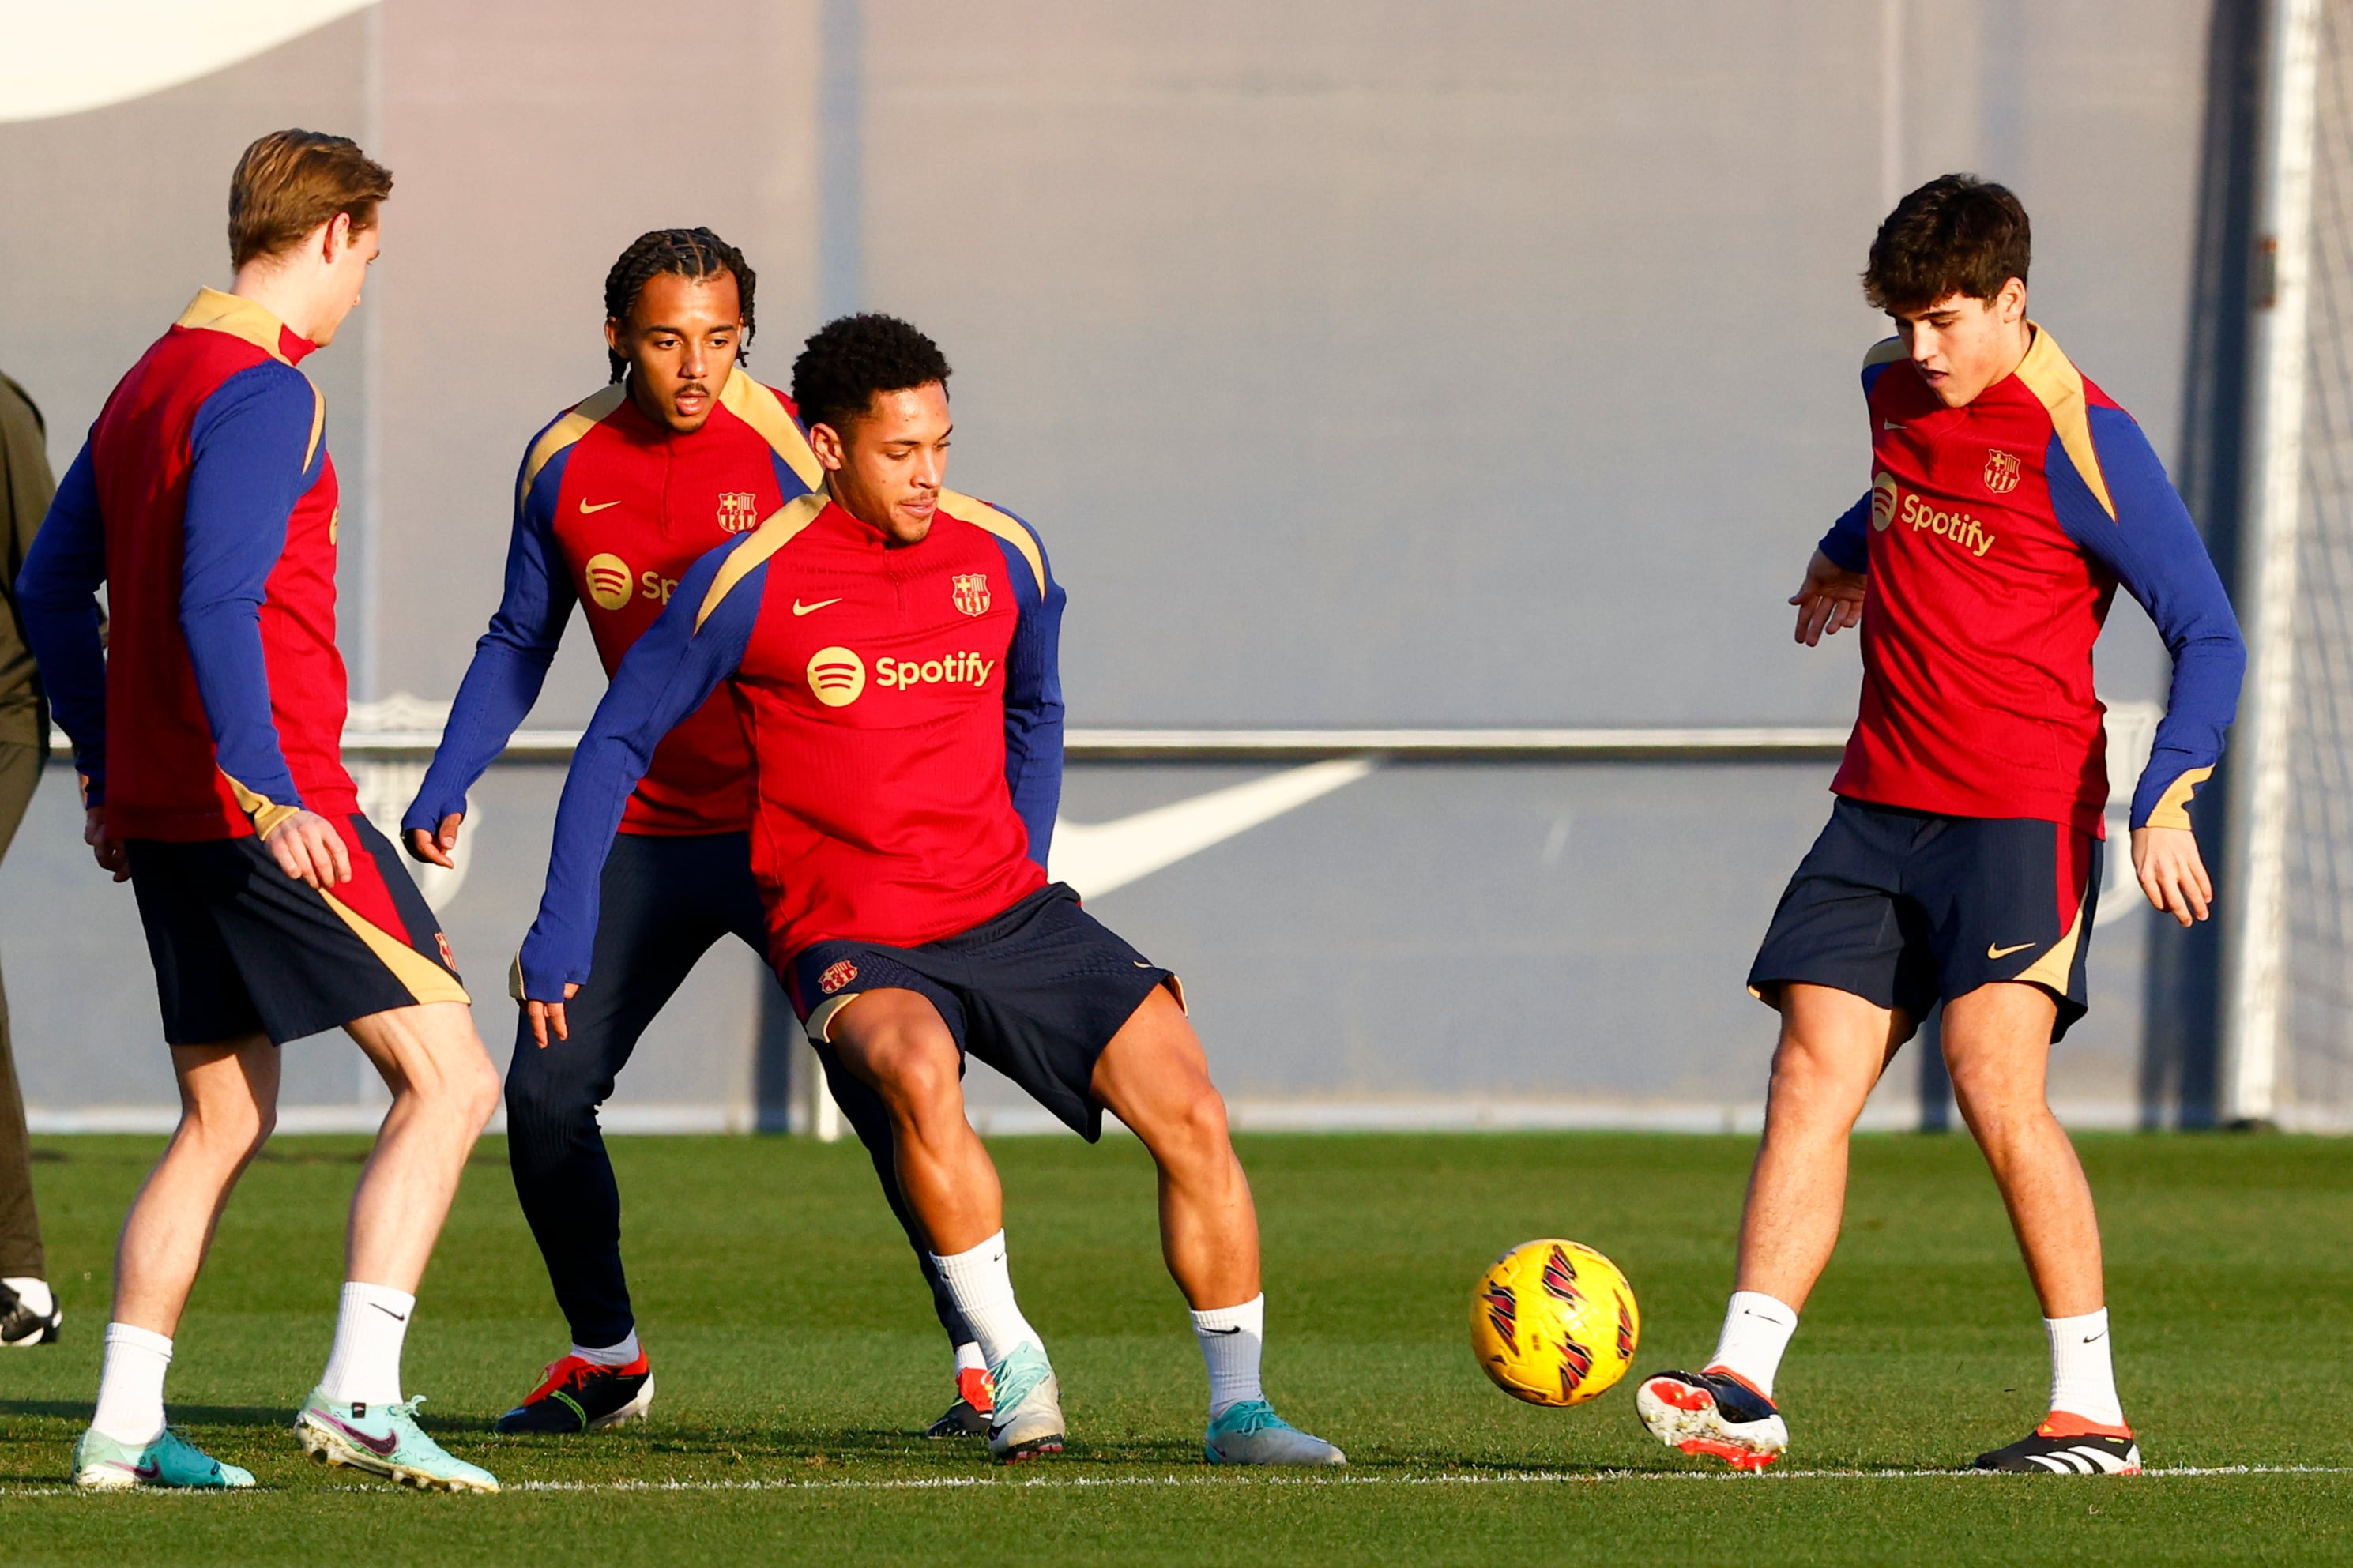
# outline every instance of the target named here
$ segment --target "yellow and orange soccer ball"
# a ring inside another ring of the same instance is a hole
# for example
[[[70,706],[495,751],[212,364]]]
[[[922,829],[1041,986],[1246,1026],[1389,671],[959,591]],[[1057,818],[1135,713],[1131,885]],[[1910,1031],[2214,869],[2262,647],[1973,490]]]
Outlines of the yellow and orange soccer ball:
[[[1639,1340],[1640,1316],[1633,1291],[1621,1272],[1600,1253],[1568,1239],[1543,1239],[1525,1243],[1502,1255],[1482,1276],[1471,1304],[1472,1343],[1482,1366],[1500,1389],[1525,1402],[1552,1407],[1572,1406],[1592,1399],[1617,1384],[1630,1370]]]

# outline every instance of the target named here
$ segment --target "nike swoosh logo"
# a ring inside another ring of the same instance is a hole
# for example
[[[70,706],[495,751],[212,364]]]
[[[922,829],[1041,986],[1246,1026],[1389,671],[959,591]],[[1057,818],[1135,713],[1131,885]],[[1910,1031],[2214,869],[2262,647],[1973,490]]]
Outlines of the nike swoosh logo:
[[[387,1307],[376,1302],[370,1302],[369,1305],[397,1321],[406,1322],[407,1315],[395,1312]]]
[[[153,1481],[161,1478],[162,1472],[160,1465],[152,1461],[142,1461],[139,1465],[131,1468],[131,1473],[139,1479],[145,1481]]]
[[[2106,1331],[2103,1331],[2099,1333],[2084,1337],[2081,1342],[2084,1344],[2091,1344],[2106,1336]]]
[[[584,515],[591,515],[621,504],[617,500],[592,505],[584,499],[578,502],[579,511]]]
[[[796,598],[792,606],[792,612],[797,616],[805,616],[815,611],[840,602],[840,596],[807,604]]]
[[[1240,1326],[1226,1328],[1208,1328],[1204,1331],[1214,1335],[1226,1336],[1238,1334],[1243,1331]]]
[[[399,1439],[397,1434],[388,1433],[381,1437],[372,1436],[328,1414],[324,1419],[345,1435],[380,1458],[389,1458],[397,1447]]]
[[[1901,423],[1883,420],[1883,431],[1903,431],[1906,426]]]
[[[1050,852],[1050,875],[1088,899],[1105,894],[1207,849],[1368,775],[1377,765],[1368,758],[1349,758],[1311,763],[1102,824],[1082,824],[1058,819]]]
[[[2006,947],[1997,947],[1989,943],[1986,956],[1990,960],[1996,960],[2037,945],[2035,942],[2027,942]]]

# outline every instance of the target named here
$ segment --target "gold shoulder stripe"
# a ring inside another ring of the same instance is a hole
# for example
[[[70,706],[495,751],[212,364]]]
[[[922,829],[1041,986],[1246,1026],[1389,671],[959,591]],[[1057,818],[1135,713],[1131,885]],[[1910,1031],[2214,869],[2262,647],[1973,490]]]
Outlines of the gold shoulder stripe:
[[[578,440],[614,412],[627,395],[625,386],[617,384],[607,386],[580,403],[552,425],[533,444],[527,456],[518,489],[517,505],[520,509],[537,476],[554,457]]]
[[[938,505],[951,516],[972,524],[1014,544],[1036,576],[1041,596],[1048,587],[1046,569],[1037,542],[1027,528],[1010,516],[974,498],[956,492],[942,489]]]
[[[2194,796],[2197,786],[2211,779],[2213,770],[2211,766],[2186,771],[2172,782],[2154,806],[2145,826],[2191,830],[2192,825],[2187,808]]]
[[[201,289],[175,323],[182,328],[221,331],[250,342],[281,363],[288,363],[280,348],[280,333],[283,325],[274,314],[257,302],[206,287]]]
[[[314,411],[313,421],[303,464],[303,471],[307,472],[311,464],[317,457],[323,435],[324,407],[323,394],[313,382],[311,388],[314,397]]]
[[[1862,366],[1865,369],[1906,359],[1910,356],[1900,337],[1891,337],[1876,342],[1867,353]]]
[[[2044,405],[2063,447],[2081,478],[2112,521],[2117,514],[2097,458],[2088,423],[2088,411],[2082,376],[2048,331],[2031,322],[2035,339],[2015,374]]]
[[[777,510],[726,557],[697,612],[695,625],[697,633],[739,583],[813,521],[829,501],[829,493],[821,489],[792,500]]]
[[[757,432],[797,475],[807,489],[814,491],[823,487],[825,475],[807,440],[774,391],[734,367],[722,391],[719,404]]]

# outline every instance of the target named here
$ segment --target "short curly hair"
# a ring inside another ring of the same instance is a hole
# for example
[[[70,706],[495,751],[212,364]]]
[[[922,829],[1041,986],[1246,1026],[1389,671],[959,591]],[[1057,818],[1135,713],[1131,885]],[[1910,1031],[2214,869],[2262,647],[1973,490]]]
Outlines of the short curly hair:
[[[2008,188],[1963,173],[1942,175],[1905,195],[1879,226],[1862,279],[1866,299],[1874,309],[1899,315],[1920,310],[1955,294],[1990,301],[2011,277],[2025,282],[2031,260],[2031,225],[2021,203]]]
[[[858,313],[831,321],[808,338],[792,370],[792,395],[806,426],[824,424],[846,437],[849,422],[869,412],[877,395],[948,382],[952,368],[934,342],[905,321],[881,313]]]

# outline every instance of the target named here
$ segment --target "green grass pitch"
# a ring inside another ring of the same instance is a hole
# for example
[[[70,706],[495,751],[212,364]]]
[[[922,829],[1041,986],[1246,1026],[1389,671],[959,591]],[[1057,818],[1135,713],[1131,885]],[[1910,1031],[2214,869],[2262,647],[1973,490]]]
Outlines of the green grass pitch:
[[[912,1266],[857,1148],[785,1140],[618,1139],[638,1309],[661,1386],[650,1424],[586,1439],[496,1439],[485,1428],[565,1342],[492,1140],[482,1145],[425,1288],[406,1373],[438,1436],[507,1484],[499,1498],[421,1497],[310,1466],[284,1431],[326,1352],[356,1141],[281,1138],[245,1180],[181,1332],[170,1390],[175,1421],[260,1479],[255,1494],[84,1496],[61,1485],[93,1392],[113,1229],[157,1147],[144,1139],[47,1139],[36,1172],[69,1324],[59,1348],[0,1352],[0,1562],[112,1563],[920,1562],[1445,1563],[2211,1562],[2352,1558],[2353,1142],[2183,1135],[2081,1139],[2106,1229],[2121,1383],[2154,1474],[2131,1480],[1931,1475],[2021,1433],[2040,1415],[2046,1351],[1997,1199],[1964,1137],[1860,1139],[1844,1244],[1809,1310],[1779,1387],[1796,1445],[1778,1475],[1733,1479],[1659,1449],[1636,1426],[1628,1384],[1567,1413],[1522,1407],[1488,1386],[1466,1349],[1468,1294],[1480,1268],[1511,1243],[1559,1233],[1596,1245],[1628,1270],[1644,1308],[1641,1370],[1704,1358],[1726,1290],[1748,1140],[1570,1135],[1251,1137],[1242,1141],[1267,1233],[1271,1394],[1290,1417],[1344,1444],[1354,1463],[1339,1479],[1213,1472],[1199,1462],[1203,1373],[1156,1249],[1150,1167],[1134,1141],[1000,1140],[1017,1281],[1060,1371],[1073,1447],[1060,1458],[999,1473],[975,1442],[929,1443],[915,1435],[946,1401],[945,1355]]]

